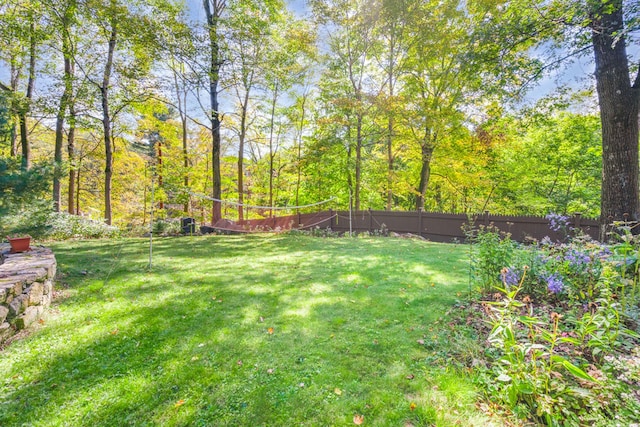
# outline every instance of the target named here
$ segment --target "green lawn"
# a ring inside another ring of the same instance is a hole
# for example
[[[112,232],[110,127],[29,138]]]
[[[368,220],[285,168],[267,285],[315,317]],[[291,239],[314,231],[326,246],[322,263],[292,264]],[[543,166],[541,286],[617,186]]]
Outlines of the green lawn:
[[[250,235],[167,238],[154,241],[154,268],[148,272],[148,240],[138,239],[54,243],[60,276],[57,286],[62,291],[45,322],[31,335],[0,352],[0,425],[53,426],[187,425],[200,426],[354,425],[354,415],[363,415],[363,425],[396,426],[490,425],[475,407],[478,396],[470,375],[447,361],[447,350],[460,341],[440,318],[468,288],[468,247],[401,239],[369,238],[320,239],[303,236]]]

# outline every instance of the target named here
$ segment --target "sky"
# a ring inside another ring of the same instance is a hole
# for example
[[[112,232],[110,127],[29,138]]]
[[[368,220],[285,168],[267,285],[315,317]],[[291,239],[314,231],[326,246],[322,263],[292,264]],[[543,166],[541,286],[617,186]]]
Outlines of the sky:
[[[205,21],[205,15],[202,0],[186,0],[186,3],[189,10],[189,15],[192,20],[197,21]],[[287,3],[290,10],[295,13],[299,17],[303,17],[308,12],[308,8],[305,0],[286,0]]]

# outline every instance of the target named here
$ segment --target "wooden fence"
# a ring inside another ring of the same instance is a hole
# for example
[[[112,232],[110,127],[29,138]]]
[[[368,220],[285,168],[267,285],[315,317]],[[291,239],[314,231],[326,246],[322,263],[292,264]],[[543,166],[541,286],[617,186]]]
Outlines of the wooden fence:
[[[462,241],[466,238],[463,228],[471,223],[476,226],[486,226],[493,225],[502,231],[510,233],[514,240],[522,242],[532,239],[540,240],[547,236],[554,240],[562,240],[565,236],[549,228],[549,220],[543,217],[509,216],[493,215],[487,212],[473,215],[436,213],[417,211],[383,211],[365,210],[352,212],[331,210],[316,213],[292,215],[265,219],[245,221],[243,225],[252,229],[270,229],[313,228],[317,227],[322,229],[329,228],[334,231],[344,233],[351,231],[355,233],[369,232],[374,233],[384,230],[401,234],[415,234],[435,242],[449,242]],[[569,218],[569,226],[580,229],[595,239],[599,239],[600,227],[598,220],[582,218],[579,214]]]

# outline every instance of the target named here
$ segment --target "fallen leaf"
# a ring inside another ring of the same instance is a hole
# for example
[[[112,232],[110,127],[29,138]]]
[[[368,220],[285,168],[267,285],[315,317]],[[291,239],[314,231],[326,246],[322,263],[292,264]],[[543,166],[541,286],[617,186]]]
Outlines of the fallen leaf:
[[[191,359],[191,361],[195,361],[199,360],[199,357],[197,356],[193,356]]]
[[[268,334],[272,335],[274,333],[274,329],[273,327],[269,327],[267,330]]]
[[[305,386],[306,385],[302,382],[298,384],[300,385],[299,386],[300,388],[304,388]]]
[[[44,319],[40,319],[37,321],[41,324],[44,324],[45,323]]]
[[[237,363],[238,366],[242,366],[243,364],[244,363],[240,360],[238,360]]]
[[[412,402],[410,403],[410,407],[409,407],[411,411],[414,411],[415,410],[417,406],[416,403]]]
[[[421,345],[424,345],[425,343],[426,342],[422,339],[418,339],[417,342],[418,343]]]
[[[359,425],[363,424],[364,420],[364,416],[360,415],[355,415],[353,419],[353,421],[355,425]]]
[[[406,376],[407,379],[412,380],[416,377],[412,374],[410,374]]]
[[[185,401],[181,399],[182,400],[177,401],[174,406],[175,407],[177,408],[181,406],[185,403]]]
[[[201,348],[202,346],[203,348],[205,344],[203,343],[201,343],[197,346]]]
[[[270,368],[268,370],[267,368],[267,373],[270,374],[272,374],[274,371],[274,369]]]
[[[264,318],[261,316],[259,319],[261,323],[264,322]]]
[[[334,391],[335,394],[339,396],[343,393],[342,392],[341,389],[337,388],[335,388]]]
[[[117,335],[119,331],[117,328],[115,329],[109,333],[112,335]]]
[[[212,300],[216,300],[216,296],[212,296]]]

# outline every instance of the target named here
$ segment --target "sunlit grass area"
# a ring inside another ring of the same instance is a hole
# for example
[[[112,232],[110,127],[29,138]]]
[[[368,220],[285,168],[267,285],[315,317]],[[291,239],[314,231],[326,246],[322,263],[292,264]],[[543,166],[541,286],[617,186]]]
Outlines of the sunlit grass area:
[[[251,235],[168,238],[154,241],[152,270],[148,269],[149,245],[144,239],[67,242],[53,245],[58,261],[60,295],[44,323],[33,333],[0,352],[0,425],[52,426],[185,425],[203,426],[354,425],[354,415],[362,416],[363,425],[398,426],[490,425],[475,407],[478,396],[468,373],[434,354],[446,354],[448,346],[458,345],[441,318],[468,289],[468,246],[385,238],[325,239],[302,236]]]

